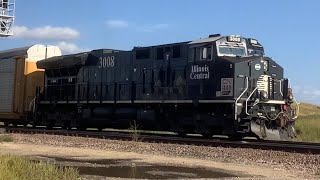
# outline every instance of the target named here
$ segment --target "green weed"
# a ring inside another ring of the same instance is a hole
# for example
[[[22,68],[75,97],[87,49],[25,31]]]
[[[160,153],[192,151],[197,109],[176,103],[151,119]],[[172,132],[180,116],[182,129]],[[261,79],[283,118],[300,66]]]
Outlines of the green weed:
[[[129,128],[132,140],[136,142],[138,142],[140,139],[140,132],[141,134],[140,130],[140,126],[136,124],[136,121],[134,121],[132,125],[130,122],[130,128]]]
[[[3,142],[13,142],[14,140],[12,136],[7,134],[0,134],[0,143]]]
[[[320,107],[314,105],[306,104],[302,104],[300,107],[300,115],[298,119],[296,121],[296,129],[298,137],[297,137],[296,141],[311,142],[320,142]]]
[[[35,162],[23,157],[14,156],[8,155],[0,156],[0,179],[3,180],[7,179],[32,180],[38,180],[42,179],[43,180],[47,179],[54,180],[74,180],[79,178],[79,174],[77,170],[72,168],[61,167],[42,162]]]

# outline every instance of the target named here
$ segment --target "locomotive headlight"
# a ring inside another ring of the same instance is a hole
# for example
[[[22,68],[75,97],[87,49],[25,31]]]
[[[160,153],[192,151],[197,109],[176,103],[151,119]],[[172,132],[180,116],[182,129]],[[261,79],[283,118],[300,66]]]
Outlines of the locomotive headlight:
[[[267,100],[268,98],[268,93],[265,91],[260,91],[260,100]]]

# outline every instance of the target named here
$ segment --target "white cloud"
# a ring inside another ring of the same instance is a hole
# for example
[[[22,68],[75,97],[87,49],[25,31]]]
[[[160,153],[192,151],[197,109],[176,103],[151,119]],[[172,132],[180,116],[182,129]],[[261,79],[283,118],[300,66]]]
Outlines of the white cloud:
[[[82,48],[73,43],[70,43],[62,41],[63,42],[58,42],[60,43],[56,44],[61,50],[63,55],[64,54],[71,54],[83,52],[89,51],[90,50],[86,48]]]
[[[169,24],[159,23],[161,24],[156,24],[140,25],[133,22],[129,22],[124,20],[110,20],[106,21],[106,23],[109,28],[129,28],[134,29],[138,31],[148,32],[152,32],[169,28]]]
[[[311,89],[309,90],[305,90],[301,93],[305,96],[307,96],[313,98],[320,98],[320,90],[315,89]]]
[[[298,101],[303,102],[308,102],[320,104],[320,89],[318,88],[311,87],[299,86],[295,86],[297,87],[293,87],[293,92],[296,97],[297,97]]]
[[[108,20],[106,23],[109,27],[114,28],[125,28],[129,27],[129,22],[121,20]]]
[[[80,34],[77,30],[67,27],[55,27],[49,26],[39,27],[31,29],[25,26],[14,26],[13,29],[14,34],[13,38],[27,39],[44,40],[70,40],[78,38]]]

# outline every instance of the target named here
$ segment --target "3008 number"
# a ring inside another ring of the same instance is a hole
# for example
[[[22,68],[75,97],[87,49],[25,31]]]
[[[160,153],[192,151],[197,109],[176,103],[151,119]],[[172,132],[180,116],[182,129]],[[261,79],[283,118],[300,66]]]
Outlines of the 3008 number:
[[[99,68],[105,68],[114,67],[115,63],[115,61],[114,63],[115,57],[113,56],[109,56],[107,57],[100,57],[99,59],[100,65],[99,63]]]
[[[229,41],[234,42],[240,42],[241,41],[240,37],[230,36],[229,39]]]

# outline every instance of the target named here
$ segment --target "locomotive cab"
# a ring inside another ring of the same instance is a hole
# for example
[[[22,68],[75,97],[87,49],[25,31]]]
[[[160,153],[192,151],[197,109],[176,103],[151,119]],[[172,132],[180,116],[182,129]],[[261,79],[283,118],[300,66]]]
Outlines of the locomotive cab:
[[[189,43],[189,61],[213,60],[214,60],[215,57],[224,57],[222,56],[231,57],[248,57],[247,43],[246,39],[239,36],[240,35],[221,36],[219,34],[215,35],[210,35],[209,38],[201,39],[193,41]]]

